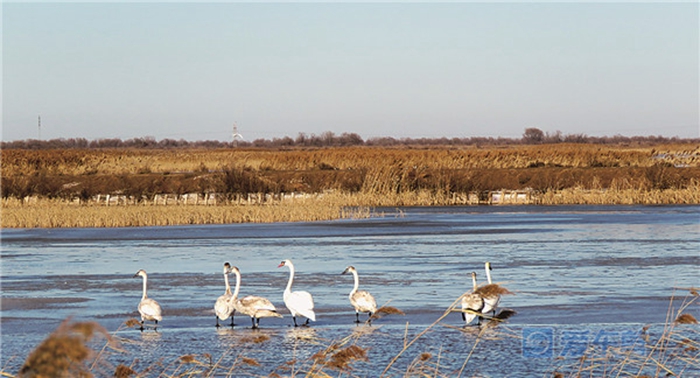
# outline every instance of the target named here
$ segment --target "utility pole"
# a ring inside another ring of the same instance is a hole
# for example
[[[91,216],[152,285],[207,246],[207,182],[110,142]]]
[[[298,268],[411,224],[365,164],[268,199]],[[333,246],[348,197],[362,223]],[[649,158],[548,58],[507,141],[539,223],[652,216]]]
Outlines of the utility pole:
[[[243,139],[243,137],[242,135],[238,133],[237,126],[237,125],[234,121],[233,128],[233,147],[236,148],[237,148],[239,139]]]

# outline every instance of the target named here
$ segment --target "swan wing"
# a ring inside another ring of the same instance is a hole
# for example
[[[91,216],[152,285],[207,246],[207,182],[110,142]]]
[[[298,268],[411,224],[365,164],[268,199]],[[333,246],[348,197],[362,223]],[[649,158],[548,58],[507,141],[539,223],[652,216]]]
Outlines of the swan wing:
[[[284,296],[284,300],[285,304],[294,317],[297,313],[298,314],[315,321],[314,305],[313,298],[311,294],[305,291],[294,291],[296,292],[291,292]]]
[[[214,307],[216,315],[219,319],[224,320],[230,316],[234,310],[234,306],[231,300],[232,295],[228,294],[224,294],[219,297],[216,302]]]
[[[500,301],[500,295],[495,295],[483,298],[484,304],[482,311],[483,314],[489,313],[493,311],[497,308]]]
[[[364,312],[376,312],[377,306],[375,298],[367,291],[357,291],[352,295],[350,299],[352,304],[357,311]]]
[[[257,317],[283,317],[279,314],[278,314],[273,304],[267,299],[263,297],[255,296],[246,296],[238,301],[238,306],[242,312],[250,316]]]
[[[482,313],[488,313],[493,311],[497,308],[501,298],[501,295],[508,294],[514,294],[506,288],[497,284],[487,284],[476,289],[475,293],[480,295],[484,301],[484,308],[482,309]]]
[[[463,296],[461,302],[461,306],[463,310],[468,310],[476,312],[480,312],[484,306],[484,299],[478,294],[471,293]]]
[[[473,293],[469,293],[462,296],[461,303],[461,307],[463,311],[464,320],[467,324],[471,323],[476,316],[481,312],[484,307],[484,299],[480,295]]]
[[[153,320],[162,321],[162,311],[161,307],[158,302],[150,298],[145,298],[139,303],[138,310],[143,320],[155,321]]]

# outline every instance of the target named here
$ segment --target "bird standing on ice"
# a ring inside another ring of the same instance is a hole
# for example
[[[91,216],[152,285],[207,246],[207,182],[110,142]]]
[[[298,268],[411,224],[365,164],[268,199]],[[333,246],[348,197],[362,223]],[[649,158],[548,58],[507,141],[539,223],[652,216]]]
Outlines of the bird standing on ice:
[[[484,306],[484,300],[481,295],[477,293],[478,288],[476,276],[477,276],[475,272],[471,273],[472,278],[473,288],[471,293],[464,294],[461,301],[462,317],[466,325],[470,324],[477,315],[481,313]],[[479,315],[479,325],[481,318]]]
[[[278,267],[288,266],[290,273],[288,282],[283,297],[285,305],[289,310],[292,316],[294,323],[294,327],[298,326],[296,320],[296,316],[300,315],[306,317],[307,319],[304,325],[308,325],[310,320],[316,321],[315,320],[314,304],[312,295],[306,291],[298,291],[292,292],[291,289],[295,273],[295,268],[290,259],[286,259],[281,262]]]
[[[138,310],[141,316],[141,325],[140,330],[144,331],[144,323],[146,320],[155,322],[154,330],[156,329],[159,321],[162,321],[162,310],[158,302],[152,299],[147,297],[147,274],[145,270],[141,269],[133,277],[143,276],[143,293],[142,298],[138,306]]]
[[[256,296],[247,296],[238,300],[241,278],[240,270],[235,266],[230,269],[236,276],[236,284],[234,292],[231,298],[231,302],[237,311],[250,316],[252,321],[252,328],[255,329],[259,328],[259,322],[261,317],[283,317],[276,310],[273,304],[267,298]]]
[[[494,317],[501,298],[501,295],[491,291],[487,290],[482,290],[483,294],[484,306],[481,312],[484,314],[492,313]],[[495,285],[492,283],[491,272],[492,268],[490,262],[485,262],[485,271],[487,279],[488,285]]]
[[[371,322],[371,318],[377,309],[376,301],[370,293],[366,291],[358,291],[359,283],[358,271],[352,266],[348,266],[341,274],[352,273],[354,278],[354,286],[349,295],[349,299],[356,312],[356,319],[355,323],[360,323],[359,316],[359,312],[368,312],[368,322]]]
[[[229,317],[231,318],[231,327],[235,326],[234,325],[234,312],[235,310],[232,302],[231,301],[232,295],[231,288],[229,282],[228,275],[231,271],[231,266],[229,262],[225,262],[223,272],[224,276],[225,288],[225,293],[218,297],[215,303],[214,309],[216,314],[216,328],[220,327],[219,320],[220,318],[223,321]]]

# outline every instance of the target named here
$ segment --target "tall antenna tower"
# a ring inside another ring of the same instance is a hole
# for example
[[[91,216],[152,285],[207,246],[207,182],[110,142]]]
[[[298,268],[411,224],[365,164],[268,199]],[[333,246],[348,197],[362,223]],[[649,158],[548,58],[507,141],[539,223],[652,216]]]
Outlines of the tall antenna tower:
[[[41,140],[41,117],[39,114],[38,119],[38,139]]]
[[[233,128],[233,136],[232,134],[233,141],[233,145],[235,149],[238,145],[238,142],[239,138],[241,141],[243,138],[243,136],[242,135],[238,133],[237,126],[237,125],[234,121]]]

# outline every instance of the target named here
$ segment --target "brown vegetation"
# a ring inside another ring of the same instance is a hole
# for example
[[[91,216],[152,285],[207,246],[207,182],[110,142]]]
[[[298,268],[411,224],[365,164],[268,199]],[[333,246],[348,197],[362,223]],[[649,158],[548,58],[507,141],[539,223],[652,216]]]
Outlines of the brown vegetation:
[[[197,193],[203,195],[215,193],[225,200],[217,203],[231,205],[251,193],[337,193],[336,206],[379,206],[446,205],[473,203],[470,196],[483,202],[487,191],[526,190],[533,195],[527,203],[552,204],[700,204],[700,145],[687,143],[645,146],[620,146],[558,143],[553,144],[477,147],[449,147],[394,148],[362,147],[265,149],[80,149],[46,150],[2,149],[2,182],[3,211],[14,211],[11,199],[23,200],[22,212],[32,212],[26,198],[58,199],[87,206],[99,195],[123,196],[136,205],[152,203],[155,195]],[[155,224],[220,223],[232,222],[218,210],[190,210],[191,218],[163,221]],[[149,209],[141,207],[135,210],[147,219],[153,219]],[[132,225],[149,224],[142,219],[125,222]],[[6,223],[3,215],[3,227],[28,227]],[[76,214],[76,208],[65,211]]]
[[[98,333],[106,337],[109,343],[110,337],[104,328],[93,322],[73,322],[66,320],[37,347],[28,357],[19,372],[18,377],[92,377],[94,372],[95,364],[90,367],[84,363],[99,356],[86,344]]]

